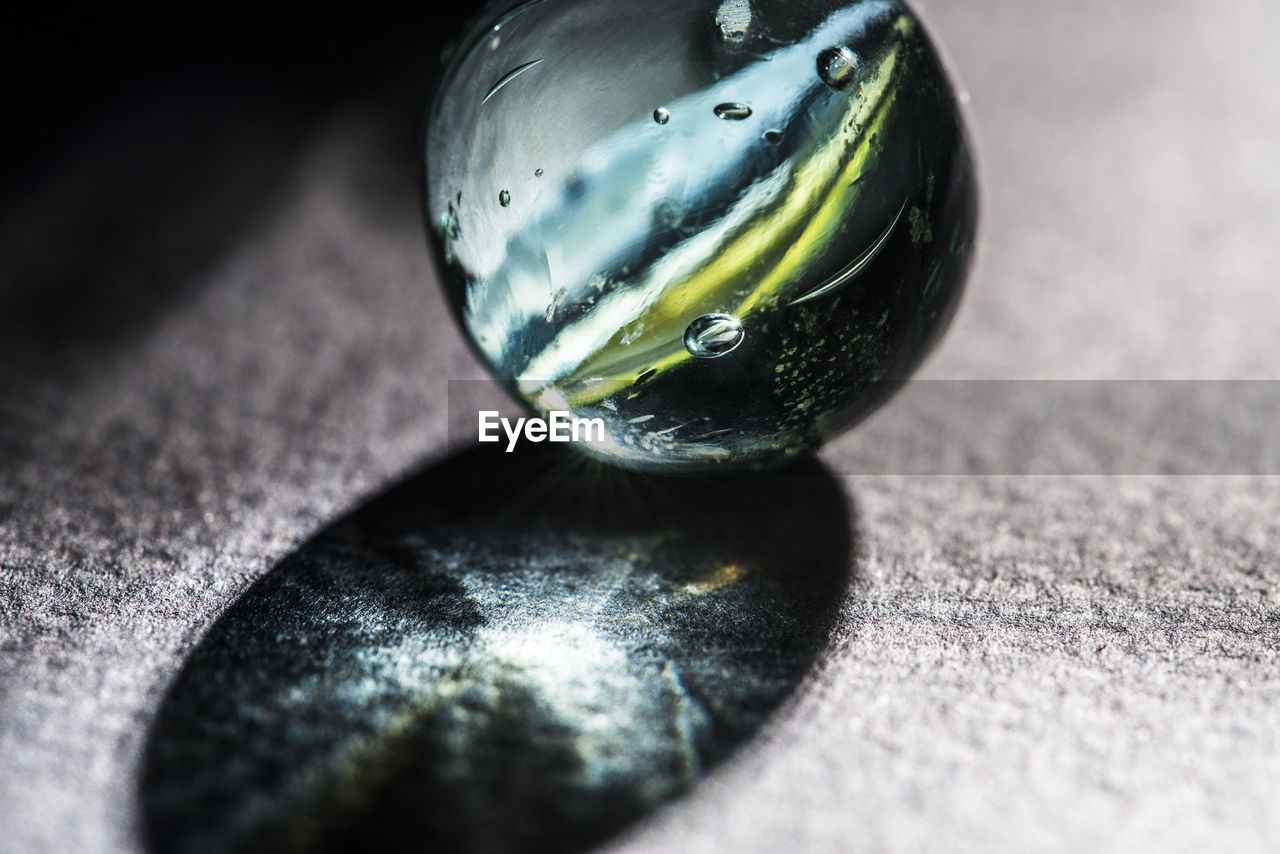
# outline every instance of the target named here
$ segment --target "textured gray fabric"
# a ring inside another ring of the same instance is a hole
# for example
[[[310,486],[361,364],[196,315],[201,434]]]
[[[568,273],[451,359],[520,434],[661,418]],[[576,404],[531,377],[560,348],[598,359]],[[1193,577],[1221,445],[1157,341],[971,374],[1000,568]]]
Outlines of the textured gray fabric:
[[[165,139],[172,104],[146,106],[103,122],[81,141],[75,168],[34,188],[3,220],[4,342],[0,412],[0,831],[10,851],[136,851],[141,845],[137,778],[150,724],[168,686],[202,636],[253,582],[322,527],[417,466],[446,456],[446,382],[484,376],[449,319],[428,262],[418,209],[412,128],[401,100],[358,99],[323,114],[282,114],[267,98],[219,94],[222,123],[183,122],[191,138]],[[618,850],[1269,850],[1280,835],[1280,610],[1280,479],[1259,477],[875,477],[843,477],[855,544],[851,581],[828,649],[789,701],[697,790],[611,843]],[[985,193],[980,259],[955,328],[925,369],[934,378],[1278,378],[1275,270],[1280,269],[1279,58],[1280,6],[1255,2],[933,3],[921,11],[968,91]],[[55,329],[33,294],[38,285],[78,277],[97,294],[88,328]],[[126,233],[113,226],[113,198],[151,193],[157,216]],[[871,430],[836,440],[821,456],[837,473]],[[153,164],[150,175],[111,172],[120,160]]]

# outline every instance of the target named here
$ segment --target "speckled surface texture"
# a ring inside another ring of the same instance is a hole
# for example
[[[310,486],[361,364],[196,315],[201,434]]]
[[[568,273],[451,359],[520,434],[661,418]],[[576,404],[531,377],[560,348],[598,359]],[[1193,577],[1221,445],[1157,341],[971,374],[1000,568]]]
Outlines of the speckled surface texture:
[[[483,376],[449,318],[431,272],[418,214],[414,141],[420,81],[399,79],[377,91],[299,105],[289,92],[212,87],[147,98],[88,125],[60,169],[7,199],[0,236],[0,824],[5,851],[146,851],[146,758],[178,674],[217,651],[219,617],[243,613],[258,581],[349,513],[408,477],[428,477],[447,456],[446,382]],[[618,823],[607,846],[619,851],[934,850],[993,851],[1269,850],[1280,835],[1280,477],[859,477],[831,475],[844,499],[848,558],[813,660],[770,699],[762,726],[743,729],[706,781],[672,805]],[[1274,272],[1280,267],[1280,101],[1269,95],[1280,72],[1280,7],[1252,2],[930,3],[919,8],[969,93],[985,195],[980,257],[956,327],[925,368],[931,378],[1280,378]],[[831,473],[865,450],[870,430],[847,434],[821,454]]]

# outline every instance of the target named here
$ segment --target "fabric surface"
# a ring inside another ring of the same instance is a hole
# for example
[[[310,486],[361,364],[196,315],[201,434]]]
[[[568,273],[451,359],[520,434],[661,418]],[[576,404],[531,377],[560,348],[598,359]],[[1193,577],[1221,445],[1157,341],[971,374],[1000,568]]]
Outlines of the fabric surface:
[[[448,381],[484,377],[449,315],[430,265],[418,205],[416,127],[427,84],[419,63],[379,83],[329,100],[299,98],[294,90],[193,82],[180,92],[154,92],[89,123],[56,169],[7,199],[0,242],[0,847],[13,851],[145,851],[141,773],[156,717],[185,663],[256,581],[331,524],[402,479],[448,459]],[[788,695],[686,797],[615,828],[613,851],[936,850],[1269,850],[1280,833],[1280,479],[1273,477],[844,476],[875,425],[836,439],[820,456],[847,502],[848,564],[826,641]],[[998,0],[959,4],[931,0],[918,8],[967,93],[984,194],[978,262],[957,322],[924,371],[935,379],[1280,379],[1274,270],[1280,269],[1280,100],[1270,94],[1280,73],[1280,7],[1246,0],[1053,4]],[[923,420],[906,426],[936,443],[947,424]]]

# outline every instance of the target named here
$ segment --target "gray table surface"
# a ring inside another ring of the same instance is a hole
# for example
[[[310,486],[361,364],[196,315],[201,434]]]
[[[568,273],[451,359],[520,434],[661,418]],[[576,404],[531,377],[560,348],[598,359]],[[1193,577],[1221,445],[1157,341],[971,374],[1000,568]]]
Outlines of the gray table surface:
[[[74,167],[34,188],[4,215],[0,275],[12,290],[79,275],[99,292],[92,329],[52,330],[41,313],[5,318],[0,460],[0,848],[16,851],[136,851],[143,845],[137,781],[152,721],[174,677],[210,627],[256,580],[318,531],[413,469],[447,455],[446,381],[485,376],[447,316],[429,261],[419,216],[413,129],[405,88],[300,115],[276,110],[269,93],[210,92],[225,122],[190,111],[167,138],[148,103],[100,122],[80,141]],[[1280,835],[1280,478],[1258,477],[881,476],[840,476],[855,546],[831,638],[810,672],[761,727],[688,796],[631,826],[608,844],[619,851],[932,850],[1273,850]],[[980,255],[962,311],[924,374],[945,379],[1279,379],[1280,153],[1280,6],[1255,0],[1049,3],[929,1],[918,6],[967,93],[985,190]],[[836,474],[875,437],[874,428],[844,435],[821,453]],[[132,194],[152,194],[157,216],[121,229],[111,207]],[[142,289],[151,309],[116,311],[112,296]],[[122,153],[150,167],[141,176],[119,168]],[[175,142],[189,143],[182,159],[164,156]]]

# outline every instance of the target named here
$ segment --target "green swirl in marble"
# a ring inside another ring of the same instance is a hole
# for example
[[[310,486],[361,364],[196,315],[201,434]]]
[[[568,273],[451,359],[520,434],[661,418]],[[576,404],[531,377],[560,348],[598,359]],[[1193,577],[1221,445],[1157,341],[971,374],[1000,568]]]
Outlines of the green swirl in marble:
[[[976,225],[976,190],[969,147],[951,87],[917,17],[897,0],[852,2],[536,0],[479,18],[454,53],[429,114],[426,148],[428,216],[452,302],[477,349],[501,379],[534,408],[605,419],[608,441],[586,449],[633,468],[768,464],[815,445],[869,413],[918,365],[950,321],[964,284]]]

